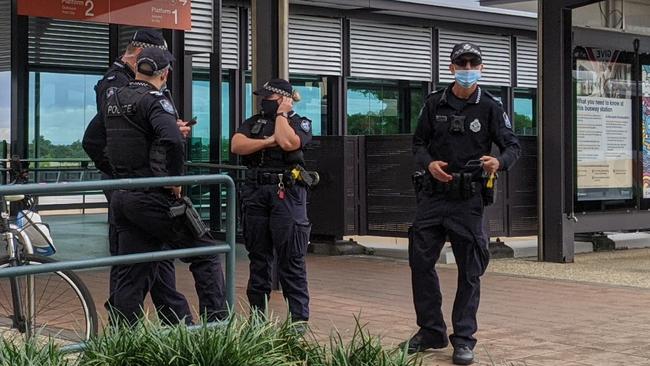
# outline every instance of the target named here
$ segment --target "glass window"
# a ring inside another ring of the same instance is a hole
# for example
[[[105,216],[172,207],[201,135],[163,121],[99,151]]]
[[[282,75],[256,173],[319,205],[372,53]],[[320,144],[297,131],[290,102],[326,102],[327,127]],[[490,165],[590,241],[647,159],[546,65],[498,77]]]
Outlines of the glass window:
[[[221,124],[221,138],[222,142],[221,144],[220,161],[225,162],[229,161],[230,147],[230,139],[231,135],[230,126],[230,82],[225,76],[222,80],[222,101]]]
[[[424,103],[424,97],[426,93],[426,89],[422,85],[416,86],[412,85],[409,92],[410,96],[410,131],[403,131],[406,132],[414,132],[417,126],[419,115]]]
[[[192,106],[193,116],[197,117],[198,123],[192,128],[192,137],[190,154],[191,160],[205,162],[210,161],[210,146],[211,142],[210,131],[211,126],[210,113],[210,85],[207,74],[195,74],[192,86]],[[222,77],[222,87],[221,142],[220,161],[227,161],[229,156],[230,122],[230,84],[226,73]]]
[[[246,72],[245,79],[245,95],[244,100],[245,98],[245,114],[244,119],[250,118],[253,114],[253,99],[252,78],[250,72]],[[259,108],[255,108],[256,112]],[[241,123],[242,121],[238,121]]]
[[[205,162],[210,160],[210,87],[208,75],[199,74],[195,74],[192,83],[192,115],[197,118],[197,123],[192,129],[192,135],[190,143],[190,159],[193,161],[201,161]]]
[[[11,73],[8,71],[2,71],[0,74],[0,142],[5,141],[10,141],[11,110],[11,99],[10,95],[11,87]]]
[[[76,74],[41,72],[29,72],[29,121],[30,157],[58,159],[63,158],[88,158],[81,146],[81,140],[88,122],[94,117],[97,111],[94,87],[102,75]]]
[[[398,83],[394,81],[368,80],[357,80],[348,80],[347,101],[347,134],[352,135],[364,135],[395,134],[399,133],[399,111],[398,107],[399,93]]]
[[[523,136],[537,136],[536,105],[536,97],[533,91],[515,90],[514,107],[514,117],[513,115],[515,134]]]
[[[297,90],[301,97],[300,101],[294,104],[294,108],[295,112],[304,117],[309,118],[312,122],[312,134],[315,136],[320,136],[323,129],[326,129],[327,113],[327,79],[324,77],[300,76],[291,76],[291,85]]]

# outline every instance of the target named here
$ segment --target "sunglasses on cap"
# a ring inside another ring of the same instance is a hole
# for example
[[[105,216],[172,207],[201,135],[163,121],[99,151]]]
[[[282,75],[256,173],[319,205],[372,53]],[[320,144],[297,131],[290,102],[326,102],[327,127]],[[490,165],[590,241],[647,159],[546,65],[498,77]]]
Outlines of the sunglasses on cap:
[[[463,67],[469,62],[472,67],[474,67],[478,66],[482,64],[482,60],[477,57],[460,57],[453,61],[453,64]]]

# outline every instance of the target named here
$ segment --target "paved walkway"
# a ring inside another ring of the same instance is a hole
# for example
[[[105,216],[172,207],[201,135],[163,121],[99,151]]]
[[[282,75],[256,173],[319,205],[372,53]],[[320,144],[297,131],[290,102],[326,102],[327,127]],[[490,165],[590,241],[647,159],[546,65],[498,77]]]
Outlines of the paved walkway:
[[[479,365],[564,365],[650,365],[650,290],[645,288],[555,279],[531,278],[515,274],[488,273],[483,278],[483,296],[480,310],[477,352]],[[345,335],[350,335],[354,327],[354,316],[359,314],[372,333],[382,335],[385,345],[396,345],[417,331],[412,304],[409,267],[405,260],[370,257],[340,257],[310,256],[308,260],[310,287],[312,298],[312,326],[318,335],[325,335],[335,328]],[[456,271],[454,265],[441,265],[438,270],[443,286],[444,310],[450,326],[451,307],[456,285]],[[105,299],[107,270],[82,273],[99,305]],[[190,273],[185,265],[178,265],[178,286],[186,293],[193,304],[197,304]],[[425,365],[450,365],[452,347],[442,350],[428,353]],[[237,294],[244,297],[248,268],[243,258],[237,265]],[[285,314],[281,293],[276,293],[270,303],[277,314]],[[506,273],[508,262],[494,261],[494,267]],[[563,267],[569,269],[576,265],[570,264]]]

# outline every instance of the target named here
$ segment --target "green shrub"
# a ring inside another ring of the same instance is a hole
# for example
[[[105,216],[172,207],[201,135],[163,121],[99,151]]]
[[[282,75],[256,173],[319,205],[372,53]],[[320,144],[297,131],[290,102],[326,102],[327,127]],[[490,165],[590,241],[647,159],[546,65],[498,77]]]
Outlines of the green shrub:
[[[32,343],[16,346],[5,341],[1,352],[2,366],[38,365],[43,366],[228,366],[420,366],[420,358],[408,356],[399,349],[387,350],[383,348],[379,338],[371,335],[358,320],[350,341],[345,341],[339,331],[331,334],[329,344],[320,345],[312,333],[303,334],[304,323],[293,323],[275,318],[268,319],[263,315],[255,314],[251,316],[233,315],[218,326],[204,325],[191,329],[184,325],[164,327],[159,323],[146,320],[130,328],[109,327],[99,336],[88,342],[85,352],[77,358],[65,358],[56,346],[50,344],[38,346]]]
[[[3,338],[0,343],[0,366],[66,366],[72,364],[63,354],[59,352],[58,347],[51,342],[44,344],[38,344],[36,340],[32,340],[27,342],[20,342]]]

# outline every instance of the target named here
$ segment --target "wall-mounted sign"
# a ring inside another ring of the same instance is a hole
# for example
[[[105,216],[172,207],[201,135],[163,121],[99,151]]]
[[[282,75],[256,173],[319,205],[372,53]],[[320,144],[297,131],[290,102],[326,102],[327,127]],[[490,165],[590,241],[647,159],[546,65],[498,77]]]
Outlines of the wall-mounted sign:
[[[191,30],[191,0],[19,0],[17,9],[19,15],[53,18],[58,19],[76,20],[96,22],[181,30]]]
[[[643,97],[642,102],[642,145],[643,167],[643,198],[650,198],[650,65],[642,65],[642,93]]]
[[[633,195],[632,100],[631,64],[619,62],[619,51],[601,50],[586,48],[587,60],[579,59],[576,63],[575,78],[576,86],[577,192],[579,201],[625,199],[630,199]]]

